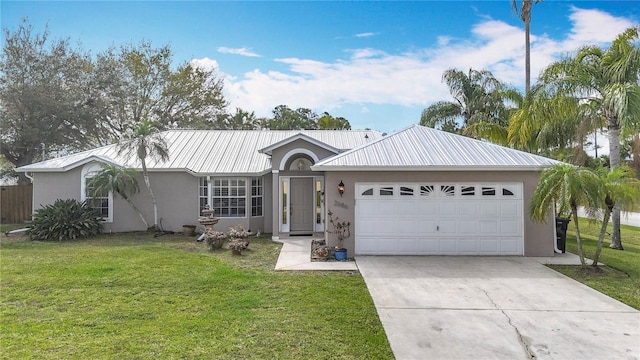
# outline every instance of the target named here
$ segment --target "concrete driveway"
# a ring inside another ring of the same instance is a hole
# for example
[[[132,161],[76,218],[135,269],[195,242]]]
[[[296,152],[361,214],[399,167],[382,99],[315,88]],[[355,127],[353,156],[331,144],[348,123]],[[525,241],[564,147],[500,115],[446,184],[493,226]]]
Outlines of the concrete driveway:
[[[529,258],[521,257],[360,256],[355,259],[372,297],[396,358],[400,360],[408,359],[640,359],[640,312],[560,274]]]

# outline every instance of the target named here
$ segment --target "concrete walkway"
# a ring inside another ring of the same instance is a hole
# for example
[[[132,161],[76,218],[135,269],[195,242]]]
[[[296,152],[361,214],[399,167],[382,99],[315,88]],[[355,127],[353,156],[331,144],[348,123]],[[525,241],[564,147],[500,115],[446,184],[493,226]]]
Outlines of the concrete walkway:
[[[313,270],[320,271],[325,270],[329,271],[333,270],[340,271],[358,271],[355,261],[311,261],[311,248],[312,238],[296,238],[294,239],[281,239],[275,241],[283,243],[278,260],[274,270]]]
[[[544,266],[540,258],[515,257],[397,256],[358,256],[357,264],[370,292],[394,354],[397,360],[419,359],[640,359],[640,312]],[[566,261],[572,261],[570,256],[560,256]]]

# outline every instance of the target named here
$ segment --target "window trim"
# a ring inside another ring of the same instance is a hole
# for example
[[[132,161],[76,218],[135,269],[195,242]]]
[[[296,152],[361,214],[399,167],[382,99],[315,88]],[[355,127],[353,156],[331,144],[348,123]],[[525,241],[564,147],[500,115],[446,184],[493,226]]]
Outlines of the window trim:
[[[264,180],[262,176],[251,177],[251,186],[250,184],[251,192],[250,196],[251,202],[251,217],[264,217]],[[254,208],[258,208],[254,206],[254,199],[260,199],[260,206],[259,204],[260,214],[258,215],[254,215]],[[254,189],[259,189],[259,195],[254,195]],[[254,181],[260,182],[257,186],[254,186]]]

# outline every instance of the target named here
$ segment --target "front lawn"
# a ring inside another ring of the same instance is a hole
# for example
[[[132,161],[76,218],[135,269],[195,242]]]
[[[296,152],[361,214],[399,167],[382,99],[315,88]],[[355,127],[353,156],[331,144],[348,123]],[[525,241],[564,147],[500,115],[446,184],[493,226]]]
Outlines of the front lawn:
[[[97,239],[57,243],[32,242],[24,238],[1,238],[0,243],[0,339],[1,357],[5,359],[30,358],[55,359],[89,358],[94,359],[123,358],[284,359],[392,359],[393,355],[363,279],[359,274],[343,272],[273,272],[280,246],[265,238],[251,240],[250,251],[244,251],[242,256],[231,256],[229,249],[211,253],[192,239],[177,235],[154,238],[148,233],[121,235],[104,235]]]
[[[608,239],[605,240],[600,261],[606,265],[601,267],[603,272],[585,271],[573,266],[551,266],[552,268],[585,284],[601,292],[619,300],[635,308],[640,310],[640,228],[622,225],[621,234],[624,251],[610,249]],[[596,222],[580,218],[580,225],[581,236],[583,239],[584,253],[586,258],[593,258],[600,227]],[[577,253],[573,222],[570,222],[567,240],[567,251]]]

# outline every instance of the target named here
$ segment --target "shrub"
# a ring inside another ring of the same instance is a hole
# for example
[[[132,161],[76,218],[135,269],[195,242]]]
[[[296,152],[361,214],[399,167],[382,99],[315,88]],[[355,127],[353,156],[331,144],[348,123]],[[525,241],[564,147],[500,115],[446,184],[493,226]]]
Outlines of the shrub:
[[[55,240],[60,241],[70,239],[89,237],[99,234],[102,229],[102,218],[100,214],[86,203],[71,199],[64,200],[58,199],[52,204],[47,205],[39,209],[35,212],[31,228],[28,233],[32,240],[43,240],[48,241]]]
[[[225,234],[221,232],[215,231],[211,229],[212,230],[208,230],[205,232],[205,236],[204,238],[208,248],[211,251],[222,248],[223,245],[226,238]]]

